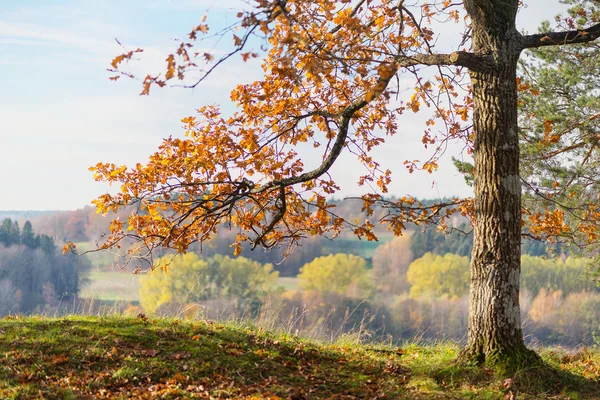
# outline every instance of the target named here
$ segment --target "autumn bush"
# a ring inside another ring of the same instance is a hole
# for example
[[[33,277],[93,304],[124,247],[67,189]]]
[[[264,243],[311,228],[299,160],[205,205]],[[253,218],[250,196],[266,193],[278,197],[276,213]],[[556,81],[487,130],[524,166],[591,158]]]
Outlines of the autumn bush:
[[[451,339],[457,341],[465,341],[468,323],[468,296],[448,298],[449,297],[434,298],[430,296],[418,297],[404,295],[398,297],[390,307],[391,327],[398,337],[407,340],[417,340],[421,339],[430,340]]]
[[[592,263],[592,259],[578,257],[558,258],[549,259],[547,258],[524,255],[522,258],[522,267],[521,282],[523,287],[535,295],[542,289],[549,291],[554,291],[561,290],[563,294],[592,290],[596,288],[595,282],[585,274],[589,271]]]
[[[547,291],[542,288],[534,300],[528,315],[528,320],[524,330],[527,334],[545,344],[555,343],[570,347],[582,345],[591,345],[595,343],[595,336],[600,326],[600,294],[594,292],[584,291],[576,293],[571,293],[565,296],[562,291]]]
[[[469,287],[469,258],[449,253],[442,256],[436,255],[432,253],[426,253],[423,257],[419,258],[411,263],[408,269],[407,276],[407,280],[411,284],[410,295],[414,297],[427,295],[435,298],[443,296],[452,297],[459,297],[468,293]]]
[[[169,260],[170,264],[166,272],[159,269],[148,272],[140,278],[140,293],[141,303],[145,310],[152,314],[159,312],[167,312],[171,314],[179,312],[188,304],[201,301],[222,298],[233,299],[239,309],[244,309],[254,302],[259,302],[261,298],[269,292],[275,289],[278,273],[274,271],[271,264],[261,264],[243,257],[231,258],[227,256],[218,255],[205,259],[200,258],[197,254],[191,252],[186,254],[176,256]]]
[[[370,273],[367,269],[367,264],[364,258],[350,254],[340,253],[316,258],[311,262],[306,264],[302,267],[298,276],[301,288],[305,290],[314,290],[322,294],[331,293],[335,293],[341,295],[346,295],[353,298],[363,299],[371,297],[374,293],[374,288]]]
[[[377,247],[372,258],[373,270],[373,280],[376,287],[377,294],[381,296],[393,296],[401,294],[407,291],[410,286],[407,280],[407,273],[409,265],[414,260],[410,246],[412,242],[410,235],[403,235],[395,238],[388,242]]]

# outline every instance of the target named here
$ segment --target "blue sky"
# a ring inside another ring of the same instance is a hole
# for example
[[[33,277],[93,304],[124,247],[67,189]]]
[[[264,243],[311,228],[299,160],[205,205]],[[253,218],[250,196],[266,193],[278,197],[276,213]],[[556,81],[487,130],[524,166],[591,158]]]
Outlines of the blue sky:
[[[143,73],[161,71],[166,57],[176,46],[174,39],[185,36],[208,9],[208,22],[221,24],[234,19],[239,0],[1,0],[0,5],[0,147],[0,182],[4,188],[0,203],[0,210],[67,209],[82,208],[108,188],[94,181],[88,167],[100,161],[130,164],[144,161],[156,148],[163,137],[182,135],[180,120],[202,105],[218,103],[230,110],[229,91],[237,83],[260,78],[258,62],[248,65],[236,60],[219,69],[211,78],[193,91],[175,88],[156,90],[149,96],[139,96],[140,82],[123,79],[112,83],[106,70],[112,58],[122,51],[115,38],[130,48],[141,47],[146,50],[133,69]],[[406,174],[401,162],[407,159],[425,159],[427,155],[420,143],[422,128],[420,118],[408,116],[402,122],[403,131],[377,150],[376,154],[384,167],[395,171],[391,194],[401,195],[410,194],[426,198],[455,195],[469,195],[470,190],[450,164],[449,155],[443,162],[439,172],[432,175],[425,173]],[[550,19],[562,9],[556,0],[529,0],[519,19],[519,28],[534,31],[543,19]],[[362,192],[355,184],[358,174],[348,174],[358,168],[350,156],[343,156],[332,174],[342,185],[342,195],[356,195]]]

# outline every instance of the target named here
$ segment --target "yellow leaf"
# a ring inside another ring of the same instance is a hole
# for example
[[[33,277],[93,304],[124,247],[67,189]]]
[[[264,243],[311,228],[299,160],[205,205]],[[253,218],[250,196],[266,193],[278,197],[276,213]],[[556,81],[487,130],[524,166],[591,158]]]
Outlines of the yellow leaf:
[[[554,122],[554,121],[545,119],[543,124],[544,128],[544,134],[547,135],[553,130]]]

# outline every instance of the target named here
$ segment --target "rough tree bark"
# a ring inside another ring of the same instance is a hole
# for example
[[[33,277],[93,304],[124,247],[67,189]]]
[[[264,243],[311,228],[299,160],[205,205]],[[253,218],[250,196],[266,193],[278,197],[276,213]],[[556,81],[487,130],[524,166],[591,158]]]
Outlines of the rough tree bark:
[[[466,0],[465,5],[472,19],[473,53],[494,58],[494,68],[470,68],[474,100],[474,113],[473,120],[475,171],[474,178],[475,204],[474,245],[472,254],[468,344],[462,355],[469,359],[507,367],[511,369],[538,361],[537,355],[526,348],[522,335],[519,302],[521,239],[521,187],[519,175],[519,145],[517,115],[517,63],[522,50],[529,47],[566,44],[592,40],[597,36],[597,25],[586,39],[578,31],[538,35],[522,36],[516,29],[515,22],[518,6],[518,0]]]
[[[482,17],[473,19],[473,51],[482,54],[492,54],[496,62],[496,68],[483,72],[471,71],[474,102],[474,139],[475,173],[474,180],[475,202],[474,246],[472,254],[468,346],[466,354],[481,362],[492,358],[499,359],[526,352],[521,331],[519,296],[521,225],[520,223],[521,189],[519,175],[519,143],[517,129],[517,92],[516,75],[518,58],[521,50],[518,45],[520,36],[514,25],[514,14],[504,15],[498,13],[489,21]]]

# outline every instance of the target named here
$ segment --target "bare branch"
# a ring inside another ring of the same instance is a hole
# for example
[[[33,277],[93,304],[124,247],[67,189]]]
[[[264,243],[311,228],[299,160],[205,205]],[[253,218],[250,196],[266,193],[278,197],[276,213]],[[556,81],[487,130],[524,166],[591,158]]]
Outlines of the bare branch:
[[[278,180],[274,180],[259,187],[252,192],[256,193],[263,192],[268,189],[279,186],[283,187],[305,182],[318,178],[329,170],[341,153],[347,137],[351,119],[355,113],[364,107],[368,104],[367,100],[362,99],[357,101],[352,104],[341,113],[342,119],[337,137],[328,156],[323,161],[320,166],[308,172],[306,172],[296,177],[292,177]]]
[[[278,223],[282,220],[285,215],[287,208],[286,197],[286,193],[285,188],[282,186],[280,186],[278,200],[279,201],[277,214],[273,216],[272,220],[269,224],[258,237],[254,240],[251,248],[254,250],[258,244],[262,245],[266,248],[270,247],[269,244],[264,242],[265,236],[275,228]]]
[[[600,24],[597,24],[586,29],[558,32],[550,32],[546,33],[523,36],[521,46],[522,49],[543,47],[548,46],[565,45],[590,42],[596,40],[600,35]]]
[[[474,53],[463,51],[457,51],[450,54],[419,54],[411,56],[400,56],[396,57],[396,62],[399,67],[407,67],[421,65],[431,66],[450,65],[461,66],[476,71],[489,71],[495,69],[496,64],[492,57],[485,55],[479,55]]]

